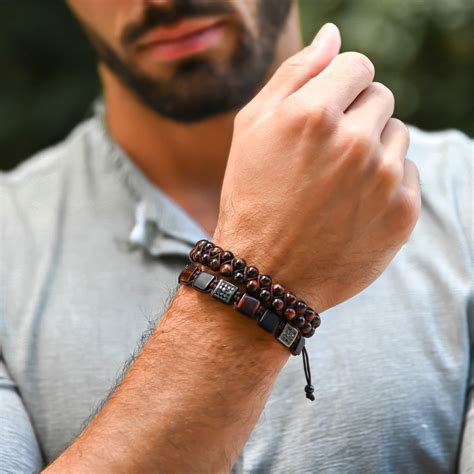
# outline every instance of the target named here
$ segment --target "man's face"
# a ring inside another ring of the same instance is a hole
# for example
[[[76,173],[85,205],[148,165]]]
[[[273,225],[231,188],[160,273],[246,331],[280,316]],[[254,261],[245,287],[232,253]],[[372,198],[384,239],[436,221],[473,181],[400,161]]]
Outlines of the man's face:
[[[191,122],[241,107],[253,97],[262,85],[273,62],[277,40],[286,22],[293,0],[112,0],[69,0],[70,5],[78,17],[97,52],[100,60],[146,105],[162,116],[181,122]]]

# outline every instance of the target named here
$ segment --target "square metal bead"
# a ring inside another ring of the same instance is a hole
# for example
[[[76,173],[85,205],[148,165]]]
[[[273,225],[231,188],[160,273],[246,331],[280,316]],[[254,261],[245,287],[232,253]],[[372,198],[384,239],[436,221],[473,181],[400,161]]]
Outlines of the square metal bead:
[[[212,292],[212,296],[218,300],[227,304],[231,303],[232,300],[235,294],[238,290],[238,287],[232,284],[225,280],[220,279]]]
[[[257,321],[258,325],[268,332],[274,335],[280,324],[280,317],[268,309],[267,308]]]
[[[199,274],[194,280],[192,284],[193,287],[196,288],[201,291],[206,292],[209,288],[210,285],[215,278],[215,276],[209,273],[203,271],[199,273]]]
[[[287,323],[286,323],[281,333],[277,338],[282,344],[289,348],[293,343],[298,335],[299,332],[297,328],[294,327]]]

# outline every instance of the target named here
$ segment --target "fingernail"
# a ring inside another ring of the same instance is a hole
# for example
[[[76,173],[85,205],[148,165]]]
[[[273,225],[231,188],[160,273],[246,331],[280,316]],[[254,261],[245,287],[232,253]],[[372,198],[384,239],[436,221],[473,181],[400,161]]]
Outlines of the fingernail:
[[[338,31],[338,30],[337,26],[333,23],[328,22],[323,25],[313,40],[311,44],[314,45],[324,41],[332,32],[334,30]]]

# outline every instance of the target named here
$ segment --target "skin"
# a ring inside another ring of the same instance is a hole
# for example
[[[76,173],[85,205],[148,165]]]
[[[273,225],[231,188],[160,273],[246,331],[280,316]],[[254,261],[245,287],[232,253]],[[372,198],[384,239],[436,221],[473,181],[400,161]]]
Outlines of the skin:
[[[101,70],[106,95],[108,124],[112,134],[150,178],[182,206],[208,230],[215,229],[213,241],[250,261],[305,299],[320,312],[355,295],[375,280],[409,237],[420,213],[420,194],[417,168],[406,156],[409,137],[405,124],[391,117],[394,109],[393,95],[384,85],[374,82],[374,66],[367,57],[355,52],[340,54],[340,34],[333,24],[322,30],[313,43],[301,51],[298,26],[294,10],[280,39],[275,63],[281,65],[254,99],[240,110],[188,126],[164,120],[143,106],[102,65]],[[116,391],[88,427],[46,471],[51,472],[229,472],[259,417],[278,374],[290,353],[251,321],[236,315],[234,310],[185,286],[180,288],[148,342]],[[76,14],[94,24],[112,44],[130,15],[139,15],[139,1],[98,2],[92,0],[70,1]],[[199,208],[191,203],[199,197]],[[246,4],[251,12],[252,2]]]

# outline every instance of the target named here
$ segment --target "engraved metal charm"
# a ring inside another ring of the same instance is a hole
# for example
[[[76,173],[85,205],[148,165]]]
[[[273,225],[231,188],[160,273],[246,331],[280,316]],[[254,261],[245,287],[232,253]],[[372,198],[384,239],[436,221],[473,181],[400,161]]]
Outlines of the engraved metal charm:
[[[289,348],[292,345],[296,338],[299,332],[296,328],[287,323],[286,323],[281,333],[278,337],[277,339],[284,345]]]
[[[238,290],[238,287],[222,279],[218,281],[218,282],[215,288],[211,293],[213,297],[227,304],[231,302],[233,297]]]

